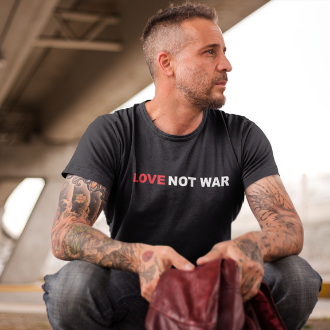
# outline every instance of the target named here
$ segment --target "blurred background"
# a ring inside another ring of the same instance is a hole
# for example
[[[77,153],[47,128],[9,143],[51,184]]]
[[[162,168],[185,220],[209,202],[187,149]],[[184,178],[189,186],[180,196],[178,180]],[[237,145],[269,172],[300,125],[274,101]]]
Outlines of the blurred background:
[[[42,282],[43,276],[57,271],[65,262],[55,259],[51,254],[50,231],[57,207],[59,193],[63,180],[60,174],[70,159],[83,132],[96,117],[153,98],[154,86],[144,61],[140,36],[148,18],[170,3],[165,0],[0,0],[0,307],[9,299],[1,288],[19,285],[35,285]],[[330,151],[330,100],[329,96],[330,58],[330,0],[200,0],[216,8],[227,48],[227,56],[233,67],[226,90],[227,101],[223,111],[245,116],[255,122],[270,140],[282,180],[303,222],[305,230],[305,244],[302,254],[321,275],[326,283],[330,283]],[[245,201],[241,213],[232,225],[232,236],[236,237],[248,231],[260,229]],[[96,224],[97,228],[109,234],[103,213]],[[330,296],[330,289],[324,286],[324,294]]]

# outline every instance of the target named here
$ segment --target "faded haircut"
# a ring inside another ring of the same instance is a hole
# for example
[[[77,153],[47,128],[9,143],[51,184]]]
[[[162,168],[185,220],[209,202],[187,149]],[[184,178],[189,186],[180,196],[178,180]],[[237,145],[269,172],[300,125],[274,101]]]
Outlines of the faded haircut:
[[[173,55],[177,56],[191,40],[188,34],[184,30],[181,25],[183,21],[194,18],[203,18],[211,21],[217,24],[218,20],[218,17],[215,9],[203,4],[196,4],[188,1],[181,5],[170,4],[168,8],[164,10],[160,10],[152,17],[148,21],[144,29],[141,39],[143,43],[143,47],[144,57],[149,69],[151,75],[154,81],[156,80],[157,60],[157,56],[160,52],[164,51]]]

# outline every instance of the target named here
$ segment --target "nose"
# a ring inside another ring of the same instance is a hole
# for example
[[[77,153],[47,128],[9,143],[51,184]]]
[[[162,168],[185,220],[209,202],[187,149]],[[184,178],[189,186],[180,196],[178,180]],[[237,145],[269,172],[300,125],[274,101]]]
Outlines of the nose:
[[[228,59],[227,58],[225,54],[222,54],[219,61],[217,69],[219,70],[217,71],[224,71],[228,72],[232,71],[232,66]]]

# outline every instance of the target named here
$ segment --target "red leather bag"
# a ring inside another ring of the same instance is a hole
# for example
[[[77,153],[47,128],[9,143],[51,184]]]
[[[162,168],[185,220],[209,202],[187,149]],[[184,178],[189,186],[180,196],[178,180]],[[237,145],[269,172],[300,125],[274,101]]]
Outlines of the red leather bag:
[[[231,259],[219,259],[198,267],[193,271],[182,271],[175,269],[171,269],[162,274],[151,299],[145,325],[147,330],[267,330],[287,330],[276,308],[267,285],[263,282],[257,295],[245,304],[243,302],[240,288],[239,277],[235,261]]]

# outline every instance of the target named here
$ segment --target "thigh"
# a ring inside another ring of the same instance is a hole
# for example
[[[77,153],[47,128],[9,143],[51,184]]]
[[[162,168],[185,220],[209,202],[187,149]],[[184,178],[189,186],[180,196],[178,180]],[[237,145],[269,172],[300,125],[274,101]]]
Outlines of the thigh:
[[[44,291],[45,291],[44,297],[50,322],[54,329],[117,329],[115,324],[120,322],[125,327],[125,319],[128,323],[130,318],[140,315],[142,320],[140,324],[144,323],[144,316],[145,306],[149,305],[141,296],[138,275],[134,273],[120,271],[112,269],[106,269],[90,263],[82,261],[71,261],[66,265],[57,273],[53,275],[49,275],[45,277]]]

